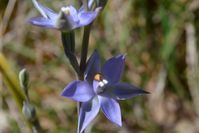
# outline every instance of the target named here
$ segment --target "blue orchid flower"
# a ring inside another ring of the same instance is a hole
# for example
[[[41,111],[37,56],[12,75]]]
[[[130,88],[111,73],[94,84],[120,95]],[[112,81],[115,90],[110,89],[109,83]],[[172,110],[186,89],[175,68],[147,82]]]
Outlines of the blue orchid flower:
[[[52,10],[47,7],[46,7],[40,3],[36,0],[32,0],[32,1],[34,5],[40,13],[41,13],[42,17],[35,17],[30,19],[29,22],[34,25],[46,28],[56,29],[64,31],[69,31],[74,29],[77,28],[88,25],[89,24],[96,18],[98,14],[101,9],[101,7],[96,8],[94,11],[86,11],[83,7],[78,10],[78,11],[72,6],[68,6],[62,7],[58,14]]]
[[[121,113],[119,104],[116,100],[123,100],[131,98],[138,95],[146,94],[149,93],[132,85],[128,84],[119,82],[124,68],[125,56],[121,55],[115,56],[106,61],[102,68],[100,66],[100,59],[99,54],[95,51],[89,60],[85,74],[85,80],[83,81],[78,80],[74,81],[67,85],[61,94],[63,96],[74,100],[82,103],[81,104],[78,121],[78,133],[82,133],[83,131],[96,116],[101,108],[101,109],[104,114],[110,121],[119,126],[122,126]]]

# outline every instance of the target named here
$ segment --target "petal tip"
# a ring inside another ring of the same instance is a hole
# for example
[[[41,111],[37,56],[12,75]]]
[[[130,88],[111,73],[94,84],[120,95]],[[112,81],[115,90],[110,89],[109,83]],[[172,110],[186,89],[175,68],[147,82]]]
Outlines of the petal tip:
[[[115,58],[125,60],[126,56],[126,54],[118,54],[120,55],[116,55]]]
[[[63,90],[59,95],[63,97],[65,97],[64,92]]]
[[[122,54],[122,59],[125,60],[126,56],[126,54],[124,54],[123,56]]]
[[[122,121],[120,120],[119,122],[115,123],[118,127],[122,127]]]
[[[28,18],[27,23],[34,24],[35,17],[29,19]]]
[[[68,94],[67,90],[68,92],[68,89],[66,89],[66,86],[60,94],[60,96],[64,97],[68,97],[68,95],[66,94]]]
[[[98,7],[94,10],[97,12],[100,12],[103,8],[102,7]]]
[[[122,122],[117,126],[122,127]]]
[[[125,59],[127,55],[126,53],[124,54],[123,55],[122,59]]]

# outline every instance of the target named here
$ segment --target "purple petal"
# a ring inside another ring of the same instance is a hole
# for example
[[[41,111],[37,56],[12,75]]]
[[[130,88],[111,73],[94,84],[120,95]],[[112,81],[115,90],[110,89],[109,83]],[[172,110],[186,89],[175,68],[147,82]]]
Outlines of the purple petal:
[[[79,24],[79,26],[84,26],[90,24],[97,16],[99,12],[99,10],[102,8],[98,8],[94,11],[90,11],[80,10],[78,14],[78,17],[80,21]]]
[[[74,22],[79,22],[77,10],[72,6],[68,6],[70,12],[70,16],[71,16]]]
[[[106,62],[103,66],[102,68],[102,72],[105,77],[109,82],[114,83],[119,82],[120,79],[123,71],[124,67],[125,56],[123,55],[117,55],[119,56],[115,56],[111,58],[107,61]]]
[[[89,0],[88,3],[88,8],[91,9],[93,4],[95,1],[93,0]]]
[[[97,97],[95,97],[95,98],[87,102],[81,104],[79,117],[78,120],[78,133],[82,133],[83,131],[91,122],[96,116],[98,114],[100,107],[100,105]]]
[[[93,80],[93,84],[91,85],[93,85],[93,89],[96,94],[97,94],[98,89],[99,85],[99,81]]]
[[[117,101],[111,98],[100,96],[99,95],[100,105],[101,103],[101,108],[106,117],[112,122],[118,125],[118,126],[122,126],[121,116],[121,112],[120,107]]]
[[[92,82],[94,78],[95,74],[100,73],[100,57],[97,51],[95,50],[91,56],[88,61],[87,67],[85,73],[85,77],[88,81]]]
[[[124,83],[118,83],[111,86],[111,87],[107,89],[109,93],[109,95],[113,96],[115,99],[120,100],[128,99],[139,95],[147,94],[149,93],[141,89],[136,87],[133,85],[128,84]]]
[[[54,22],[52,20],[44,18],[45,17],[33,17],[35,18],[31,18],[29,21],[31,24],[42,27],[47,28],[56,28],[54,26]]]
[[[89,82],[83,81],[76,80],[78,81],[74,81],[70,83],[66,86],[61,94],[63,96],[79,102],[87,102],[89,100],[95,95],[93,90],[88,83]]]
[[[32,0],[32,1],[34,5],[36,9],[37,7],[37,10],[41,13],[43,17],[53,19],[55,19],[57,15],[58,14],[53,11],[53,10],[46,7],[40,3],[36,0]]]

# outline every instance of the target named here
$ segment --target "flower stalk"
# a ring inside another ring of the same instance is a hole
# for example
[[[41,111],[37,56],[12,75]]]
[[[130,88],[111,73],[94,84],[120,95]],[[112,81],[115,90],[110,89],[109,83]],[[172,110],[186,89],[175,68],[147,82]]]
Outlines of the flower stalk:
[[[84,74],[86,67],[87,56],[88,52],[88,48],[89,42],[90,32],[92,24],[89,25],[85,27],[84,28],[84,32],[82,44],[81,54],[80,69],[80,70],[82,74],[80,75],[84,75]],[[82,76],[80,80],[83,80],[84,76],[83,78]]]
[[[75,36],[73,32],[73,31],[69,32],[62,32],[61,34],[62,42],[64,49],[65,54],[67,58],[68,58],[70,63],[77,74],[79,78],[80,75],[80,71],[78,62],[76,57],[74,53],[75,53]]]
[[[31,104],[28,92],[29,90],[29,75],[26,69],[24,69],[20,71],[19,76],[20,86],[22,90],[23,91],[25,96],[25,100],[23,102],[22,112],[24,115],[26,119],[31,127],[31,130],[35,133],[43,133],[43,129],[41,128],[40,123],[37,116],[35,106]]]

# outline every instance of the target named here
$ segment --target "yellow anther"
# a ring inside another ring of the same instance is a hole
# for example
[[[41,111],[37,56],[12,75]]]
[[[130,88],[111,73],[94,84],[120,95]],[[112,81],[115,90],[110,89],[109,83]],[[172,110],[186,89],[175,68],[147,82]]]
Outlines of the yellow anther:
[[[97,74],[94,76],[94,80],[98,81],[102,81],[103,78],[101,74],[97,73],[99,74]]]

